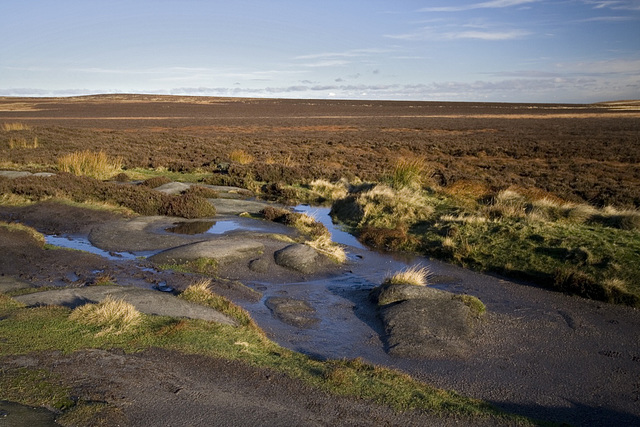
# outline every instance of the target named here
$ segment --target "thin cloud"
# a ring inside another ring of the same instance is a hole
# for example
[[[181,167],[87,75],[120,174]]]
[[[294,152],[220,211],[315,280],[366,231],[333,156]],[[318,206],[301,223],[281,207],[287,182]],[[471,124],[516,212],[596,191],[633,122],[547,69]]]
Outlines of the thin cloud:
[[[467,31],[448,33],[443,34],[443,38],[448,39],[475,39],[491,41],[507,40],[518,39],[526,36],[530,34],[530,32],[519,30],[513,30],[511,31],[499,31],[495,32],[485,31]]]
[[[598,0],[583,0],[584,4],[593,5],[593,9],[602,9],[623,10],[640,11],[640,0],[604,0],[602,1]]]
[[[620,22],[625,21],[636,20],[640,19],[640,18],[631,16],[603,16],[599,17],[595,17],[579,20],[575,22]]]
[[[455,12],[487,8],[503,8],[515,6],[519,6],[531,3],[539,2],[541,0],[494,0],[485,2],[477,3],[461,6],[426,7],[419,10],[421,12]]]
[[[451,31],[439,33],[432,28],[425,28],[421,30],[411,33],[391,35],[385,35],[385,37],[394,39],[411,41],[432,40],[445,40],[472,39],[490,41],[510,40],[523,38],[531,34],[531,32],[523,30],[491,31]]]

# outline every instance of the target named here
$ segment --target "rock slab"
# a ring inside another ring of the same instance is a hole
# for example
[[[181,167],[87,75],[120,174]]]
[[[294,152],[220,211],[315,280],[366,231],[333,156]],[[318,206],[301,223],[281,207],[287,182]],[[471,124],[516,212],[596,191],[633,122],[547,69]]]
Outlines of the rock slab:
[[[168,294],[156,291],[132,287],[114,286],[91,286],[80,288],[66,288],[33,293],[14,297],[14,299],[28,306],[49,305],[58,305],[71,308],[90,303],[99,303],[109,295],[116,299],[121,299],[133,305],[139,311],[146,314],[207,320],[229,325],[238,326],[236,321],[214,309],[189,302]]]

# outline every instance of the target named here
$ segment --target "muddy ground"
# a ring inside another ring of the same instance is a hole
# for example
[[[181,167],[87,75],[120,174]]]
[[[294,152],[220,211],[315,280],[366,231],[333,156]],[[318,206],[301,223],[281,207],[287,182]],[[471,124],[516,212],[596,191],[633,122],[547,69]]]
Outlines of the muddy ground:
[[[366,286],[341,291],[351,305],[329,303],[331,313],[314,312],[324,326],[328,321],[343,323],[352,339],[337,344],[318,335],[318,342],[306,341],[307,325],[290,328],[274,324],[283,321],[256,312],[260,325],[264,322],[267,333],[288,346],[318,357],[356,357],[400,368],[425,381],[492,402],[507,410],[535,418],[581,425],[632,425],[640,420],[638,411],[640,354],[636,339],[640,324],[637,310],[567,297],[536,288],[514,284],[502,287],[497,280],[471,280],[458,290],[479,294],[491,309],[473,341],[473,356],[465,358],[454,357],[409,361],[385,355],[381,326],[361,327],[380,323],[367,299]],[[136,355],[125,354],[117,350],[87,350],[68,355],[52,352],[35,355],[2,358],[0,362],[5,367],[47,367],[72,383],[74,395],[89,401],[108,402],[112,409],[94,425],[355,425],[447,425],[470,420],[445,419],[422,413],[398,414],[388,408],[352,399],[328,396],[280,374],[236,363],[154,349]],[[117,283],[147,287],[166,281],[177,289],[183,289],[195,280],[192,275],[139,269],[143,261],[109,260],[97,255],[61,250],[44,250],[24,232],[10,232],[0,227],[0,280],[11,275],[39,286],[84,286],[106,274]],[[118,219],[118,215],[49,203],[22,208],[0,207],[0,219],[16,220],[52,234],[87,234],[91,228]],[[214,280],[212,290],[248,307],[262,304],[255,291],[234,281]],[[294,299],[301,284],[287,284],[285,293]],[[348,320],[343,310],[353,311],[356,317]],[[234,273],[242,276],[248,272],[242,269]],[[293,274],[293,282],[303,280]],[[385,268],[383,262],[377,262],[378,268]],[[445,282],[453,279],[438,275]]]
[[[327,395],[285,375],[265,369],[251,367],[241,363],[156,349],[151,349],[138,354],[126,354],[117,350],[86,350],[67,355],[55,352],[0,358],[0,365],[7,368],[20,367],[35,367],[48,369],[64,378],[66,383],[72,386],[74,397],[91,402],[107,402],[111,408],[92,421],[91,425],[152,425],[157,426],[196,425],[288,426],[295,425],[323,426],[342,425],[350,426],[389,425],[417,426],[428,425],[455,425],[459,421],[419,412],[398,413],[390,408],[354,399]],[[37,286],[82,286],[95,280],[102,275],[108,275],[120,283],[140,283],[143,287],[167,281],[177,289],[183,289],[193,281],[193,276],[172,272],[142,271],[135,261],[110,261],[97,255],[63,250],[45,250],[24,232],[12,232],[0,227],[0,278],[16,277]],[[93,226],[119,217],[115,214],[48,203],[24,208],[0,207],[0,219],[17,220],[50,234],[86,233]],[[214,280],[212,290],[237,301],[255,301],[255,292],[232,282]],[[478,425],[490,425],[485,421],[478,421]]]

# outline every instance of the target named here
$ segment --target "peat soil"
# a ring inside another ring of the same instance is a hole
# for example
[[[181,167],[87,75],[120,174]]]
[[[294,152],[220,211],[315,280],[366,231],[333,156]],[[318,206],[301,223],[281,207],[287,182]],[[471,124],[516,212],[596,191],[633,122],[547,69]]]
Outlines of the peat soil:
[[[120,95],[107,95],[70,98],[0,98],[0,123],[25,125],[22,130],[6,130],[0,127],[0,158],[7,162],[28,165],[55,165],[58,157],[79,150],[104,150],[108,155],[124,157],[126,167],[163,167],[176,171],[220,172],[219,180],[228,179],[227,172],[236,177],[250,177],[258,181],[294,183],[319,178],[339,179],[357,176],[365,180],[378,178],[391,170],[398,158],[424,158],[434,184],[453,189],[470,180],[479,185],[472,191],[478,195],[513,185],[529,188],[535,187],[570,201],[587,202],[601,206],[640,207],[640,110],[637,102],[585,105],[431,102],[331,101]],[[239,150],[245,153],[243,164],[232,162],[232,153]]]
[[[427,382],[495,403],[499,408],[536,418],[580,425],[637,425],[640,421],[640,351],[637,338],[640,327],[640,313],[634,309],[585,300],[495,278],[424,259],[396,259],[351,246],[351,262],[335,276],[307,282],[298,278],[273,283],[259,282],[249,269],[228,267],[223,272],[225,276],[240,280],[264,295],[256,299],[256,292],[229,280],[215,280],[213,290],[245,306],[270,338],[289,348],[320,358],[362,357],[367,361],[397,368]],[[120,422],[125,425],[175,425],[179,421],[194,425],[445,425],[459,422],[418,413],[397,414],[387,408],[358,400],[328,396],[276,373],[229,362],[153,349],[132,356],[117,351],[89,350],[69,355],[53,353],[2,358],[2,366],[47,366],[70,381],[79,397],[113,404],[115,412],[108,414],[105,424]],[[454,292],[465,292],[482,298],[489,310],[474,339],[469,356],[411,360],[386,355],[383,330],[367,294],[385,274],[418,261],[432,270],[434,285]],[[192,276],[139,268],[139,261],[111,260],[95,255],[59,250],[43,250],[23,232],[10,232],[0,229],[0,243],[4,249],[0,261],[0,275],[17,277],[38,286],[80,286],[108,273],[118,283],[148,287],[164,281],[181,290],[194,280]],[[10,217],[51,233],[82,235],[93,226],[115,217],[111,214],[46,203],[25,208],[0,208],[0,219]],[[318,321],[296,327],[275,318],[265,303],[271,297],[284,297],[307,302]],[[59,220],[51,221],[52,211]]]

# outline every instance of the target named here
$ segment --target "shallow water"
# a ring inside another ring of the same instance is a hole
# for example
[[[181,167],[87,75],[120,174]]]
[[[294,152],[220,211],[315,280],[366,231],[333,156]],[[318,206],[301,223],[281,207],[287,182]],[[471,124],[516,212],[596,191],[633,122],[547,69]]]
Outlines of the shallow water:
[[[327,208],[297,206],[296,211],[310,214],[327,226],[335,241],[344,244],[349,255],[347,265],[333,276],[294,283],[244,282],[263,294],[262,300],[254,303],[241,303],[270,338],[283,346],[320,359],[335,358],[361,358],[372,363],[400,369],[436,386],[455,390],[467,396],[484,399],[509,410],[547,420],[568,421],[578,425],[608,425],[613,420],[622,420],[625,425],[640,425],[637,407],[638,385],[632,378],[640,378],[640,351],[636,337],[640,330],[640,312],[627,307],[615,306],[568,296],[489,275],[482,274],[434,260],[408,255],[379,253],[365,248],[353,237],[332,223]],[[433,286],[456,293],[466,293],[480,298],[487,307],[488,313],[481,326],[473,355],[465,359],[407,359],[390,356],[385,350],[383,326],[376,313],[376,308],[368,299],[369,290],[381,283],[386,276],[411,265],[424,266],[431,272],[429,280]],[[287,297],[306,301],[314,310],[318,323],[306,329],[291,326],[275,318],[264,303],[270,297]],[[92,247],[86,239],[47,237],[49,243],[85,250],[114,259],[132,259],[141,254],[111,254]],[[229,218],[232,229],[216,229],[223,234],[259,224],[260,231],[277,232],[282,225],[243,218]],[[227,217],[215,223],[225,227]]]
[[[35,408],[10,402],[0,400],[0,427],[4,426],[11,427],[49,427],[60,426],[55,421],[55,414],[43,408]]]
[[[231,217],[228,219],[213,221],[188,221],[175,223],[172,227],[166,228],[165,231],[181,234],[193,235],[200,234],[205,234],[222,235],[234,231],[246,231],[269,232],[274,232],[274,228],[271,223],[259,220],[249,218]],[[279,232],[281,227],[277,227]]]
[[[136,254],[128,252],[111,252],[100,249],[91,244],[87,237],[83,236],[63,236],[45,235],[45,243],[62,248],[64,248],[83,251],[99,255],[111,260],[134,260],[141,256],[144,258],[145,254],[141,253]]]

